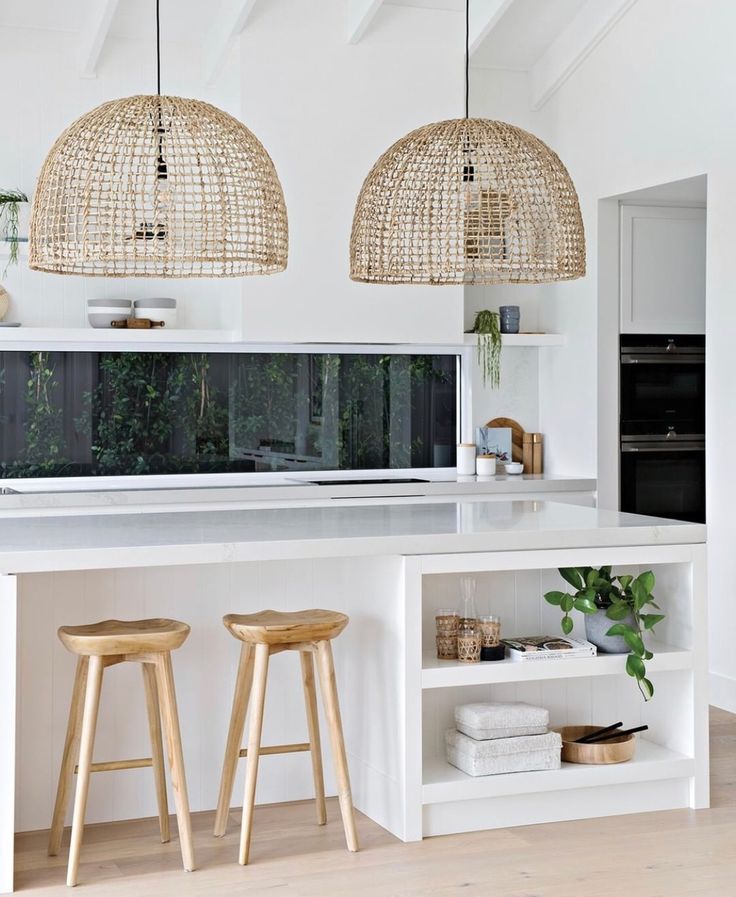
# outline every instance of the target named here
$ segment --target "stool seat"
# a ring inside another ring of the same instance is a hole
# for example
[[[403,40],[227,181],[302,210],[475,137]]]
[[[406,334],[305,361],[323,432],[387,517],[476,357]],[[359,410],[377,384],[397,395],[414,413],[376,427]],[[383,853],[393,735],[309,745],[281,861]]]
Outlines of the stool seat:
[[[283,612],[268,610],[246,615],[230,614],[225,616],[222,621],[232,635],[244,642],[251,644],[282,645],[334,639],[343,631],[349,622],[348,616],[339,612],[321,609],[311,609],[297,612]]]
[[[107,620],[92,624],[77,626],[63,626],[59,628],[58,635],[65,647],[71,652],[78,655],[102,656],[167,652],[179,648],[189,635],[190,628],[187,624],[174,620],[161,618],[133,621]]]

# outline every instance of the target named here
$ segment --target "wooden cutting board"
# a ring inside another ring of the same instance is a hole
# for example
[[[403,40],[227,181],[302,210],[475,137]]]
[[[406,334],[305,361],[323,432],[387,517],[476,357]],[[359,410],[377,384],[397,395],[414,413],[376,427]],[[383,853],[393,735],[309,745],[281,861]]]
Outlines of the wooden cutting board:
[[[510,428],[512,432],[512,460],[522,462],[523,450],[523,442],[524,430],[518,422],[512,419],[504,417],[499,417],[493,419],[485,424],[486,427],[493,428]]]
[[[4,288],[0,286],[0,320],[4,319],[4,318],[8,311],[9,305],[9,294]]]

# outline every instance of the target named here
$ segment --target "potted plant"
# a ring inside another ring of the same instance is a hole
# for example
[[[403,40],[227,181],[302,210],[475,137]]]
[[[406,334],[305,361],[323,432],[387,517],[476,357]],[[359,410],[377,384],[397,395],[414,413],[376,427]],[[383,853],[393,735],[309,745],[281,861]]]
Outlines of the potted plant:
[[[502,344],[502,338],[499,325],[499,313],[485,309],[478,312],[471,332],[478,335],[477,344],[477,360],[482,372],[484,386],[489,382],[492,388],[497,388],[500,383],[500,360]]]
[[[6,268],[12,264],[16,264],[18,259],[19,229],[19,205],[28,201],[26,194],[19,190],[0,188],[0,238],[9,244],[9,258]]]
[[[653,597],[655,578],[653,571],[644,572],[635,577],[628,575],[612,575],[610,565],[598,568],[586,567],[558,569],[564,580],[572,586],[574,592],[549,591],[544,595],[545,601],[562,609],[561,629],[567,635],[573,630],[573,621],[569,614],[574,608],[585,615],[586,637],[603,653],[629,653],[626,664],[626,672],[634,678],[645,700],[649,700],[654,694],[654,687],[646,677],[646,662],[654,656],[644,643],[644,631],[651,631],[664,618],[664,614],[645,612],[648,607],[660,610]]]

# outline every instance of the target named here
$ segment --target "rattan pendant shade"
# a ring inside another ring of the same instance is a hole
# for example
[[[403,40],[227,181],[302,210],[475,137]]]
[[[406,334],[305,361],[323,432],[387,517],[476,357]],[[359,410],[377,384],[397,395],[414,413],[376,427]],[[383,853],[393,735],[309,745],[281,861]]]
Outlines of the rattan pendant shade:
[[[206,102],[169,96],[145,95],[107,102],[79,118],[58,139],[47,156],[39,177],[31,213],[29,267],[54,273],[109,276],[222,277],[281,272],[287,265],[288,227],[283,192],[271,158],[254,134],[236,119]]]
[[[449,284],[535,283],[569,280],[585,275],[585,239],[577,192],[561,160],[545,143],[524,130],[502,122],[483,119],[465,118],[431,124],[413,131],[389,148],[379,159],[366,178],[356,204],[350,246],[351,279],[369,283],[398,284],[404,283]]]

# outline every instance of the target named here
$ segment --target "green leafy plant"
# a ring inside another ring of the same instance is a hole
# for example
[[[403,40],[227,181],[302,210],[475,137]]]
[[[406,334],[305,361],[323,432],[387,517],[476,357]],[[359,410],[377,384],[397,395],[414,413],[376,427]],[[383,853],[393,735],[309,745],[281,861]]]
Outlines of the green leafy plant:
[[[644,612],[647,606],[659,610],[653,595],[655,576],[652,571],[643,572],[636,577],[629,575],[612,575],[610,566],[597,567],[560,568],[559,572],[565,581],[573,587],[574,592],[549,591],[543,596],[549,604],[560,607],[563,613],[561,628],[566,635],[572,631],[574,623],[569,613],[574,609],[584,614],[594,614],[603,609],[613,624],[607,631],[606,635],[623,637],[630,650],[626,663],[626,672],[635,679],[644,699],[648,701],[654,695],[654,687],[646,675],[645,661],[651,660],[654,654],[646,647],[643,637],[645,631],[653,631],[655,626],[664,619],[664,614]]]
[[[19,204],[29,201],[27,195],[19,190],[0,188],[0,238],[9,243],[9,256],[5,271],[11,264],[17,264],[18,258],[19,232]]]
[[[471,332],[478,335],[477,346],[477,360],[482,372],[484,386],[489,383],[492,388],[498,388],[500,381],[500,362],[502,343],[499,322],[499,314],[486,309],[477,313]]]

